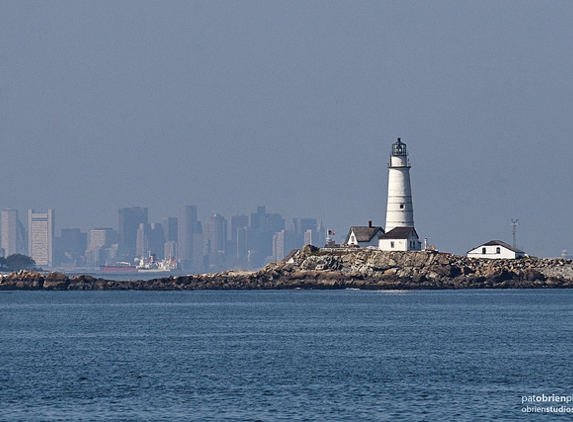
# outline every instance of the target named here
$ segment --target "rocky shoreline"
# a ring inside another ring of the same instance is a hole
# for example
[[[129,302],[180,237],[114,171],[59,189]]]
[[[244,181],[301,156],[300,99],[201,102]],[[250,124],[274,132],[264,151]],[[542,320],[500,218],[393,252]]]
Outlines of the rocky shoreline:
[[[70,277],[60,273],[42,274],[30,271],[12,273],[0,278],[0,290],[191,290],[214,289],[222,290],[239,289],[344,289],[348,288],[369,289],[458,289],[493,288],[573,288],[573,261],[564,259],[550,259],[528,258],[512,260],[494,260],[470,258],[462,256],[432,252],[386,252],[362,249],[339,250],[335,249],[329,250],[306,246],[289,262],[274,262],[258,271],[248,272],[231,271],[213,274],[199,274],[148,280],[114,281],[85,275]]]

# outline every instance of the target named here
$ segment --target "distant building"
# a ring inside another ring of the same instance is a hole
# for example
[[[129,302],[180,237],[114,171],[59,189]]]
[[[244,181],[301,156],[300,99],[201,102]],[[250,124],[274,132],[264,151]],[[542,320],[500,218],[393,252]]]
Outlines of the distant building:
[[[225,255],[227,243],[227,221],[221,214],[215,213],[208,221],[204,228],[203,239],[204,237],[204,254],[207,258],[209,269],[221,269],[225,262]]]
[[[261,265],[265,258],[260,251],[260,234],[259,230],[247,227],[237,229],[237,265],[242,268],[255,268]]]
[[[239,235],[239,230],[243,230],[249,226],[249,217],[246,215],[235,215],[231,216],[230,225],[230,234],[227,249],[227,262],[230,267],[236,267],[239,263],[238,250],[238,244],[237,240]]]
[[[197,228],[198,232],[193,234],[192,239],[192,252],[191,269],[195,272],[200,272],[204,270],[204,265],[205,265],[203,253],[204,243],[204,236],[202,230],[202,224],[198,221]]]
[[[471,258],[507,259],[514,259],[527,256],[525,252],[514,247],[500,240],[492,240],[467,252],[467,256]]]
[[[171,242],[169,241],[178,242],[178,218],[174,217],[164,217],[163,220],[164,242]]]
[[[273,235],[273,256],[275,261],[281,261],[295,248],[296,238],[296,233],[292,230],[282,230]]]
[[[65,228],[61,230],[61,235],[55,238],[55,251],[56,258],[54,259],[56,265],[70,265],[74,266],[80,264],[87,248],[87,233],[83,232],[78,228]]]
[[[230,240],[233,245],[232,250],[234,256],[236,257],[237,253],[237,244],[238,230],[243,229],[249,227],[249,217],[246,215],[235,215],[231,217],[230,224]]]
[[[17,253],[17,243],[18,235],[17,237],[18,227],[18,211],[14,209],[6,209],[1,211],[1,247],[4,249],[4,253],[8,256]]]
[[[89,231],[89,240],[87,249],[94,250],[105,247],[108,247],[112,244],[117,242],[117,233],[111,228],[97,228]]]
[[[378,237],[384,234],[384,230],[379,226],[373,226],[372,221],[368,221],[368,226],[355,226],[351,227],[344,243],[344,244],[348,246],[369,247],[369,246],[378,247]]]
[[[136,258],[146,257],[150,253],[155,254],[157,259],[162,260],[164,256],[164,229],[163,224],[157,223],[140,223],[137,231],[136,240]]]
[[[166,259],[172,259],[177,260],[178,227],[178,218],[174,217],[163,217],[163,257]]]
[[[319,221],[317,225],[317,232],[318,236],[316,242],[318,242],[313,245],[317,246],[325,246],[327,239],[327,228],[323,223],[322,221]]]
[[[54,212],[51,208],[45,213],[38,213],[31,209],[28,212],[28,226],[29,230],[28,249],[28,254],[35,262],[37,266],[43,266],[52,267],[53,265],[54,225]]]
[[[246,215],[235,215],[231,217],[231,230],[230,234],[231,240],[236,241],[237,237],[237,230],[241,228],[244,228],[249,226],[249,217]]]
[[[118,242],[119,238],[118,233],[111,228],[97,228],[90,231],[88,245],[85,255],[86,264],[95,266],[102,265],[111,265],[116,264],[119,246]]]
[[[197,250],[196,244],[197,240],[195,235],[201,232],[197,218],[197,207],[193,205],[180,205],[178,211],[178,259],[183,269],[189,269],[197,265],[199,256],[195,253]],[[201,252],[200,259],[202,263],[202,252]]]
[[[221,214],[217,213],[211,216],[204,228],[205,254],[216,253],[222,253],[224,254],[227,243],[227,221]]]
[[[176,259],[177,255],[177,243],[174,241],[169,241],[164,243],[164,258],[167,259]]]
[[[130,207],[128,208],[121,208],[118,212],[118,223],[119,245],[123,255],[127,258],[132,258],[136,256],[136,251],[137,231],[141,223],[148,223],[148,207]]]
[[[414,227],[395,227],[395,228],[386,233],[378,238],[378,249],[385,251],[420,251],[422,248],[422,244]]]
[[[266,213],[266,206],[257,206],[257,212],[251,214],[251,220],[250,229],[248,237],[249,246],[247,259],[251,267],[262,267],[265,263],[273,260],[273,235],[278,232],[285,229],[285,220],[279,213]]]
[[[293,218],[292,223],[293,229],[296,237],[295,240],[295,247],[300,248],[307,244],[311,244],[316,246],[320,246],[324,243],[323,236],[320,235],[317,219],[313,218]]]
[[[0,234],[1,242],[0,246],[4,249],[5,256],[9,256],[15,254],[28,254],[27,235],[23,225],[18,217],[18,211],[15,209],[6,209],[1,212],[0,218],[1,220],[1,229]]]

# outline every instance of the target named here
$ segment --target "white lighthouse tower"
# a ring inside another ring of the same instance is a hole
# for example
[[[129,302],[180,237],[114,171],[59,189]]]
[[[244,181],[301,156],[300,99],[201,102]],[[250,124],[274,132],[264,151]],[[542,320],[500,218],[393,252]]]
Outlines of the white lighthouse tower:
[[[413,208],[409,171],[410,167],[406,146],[399,137],[396,142],[392,144],[392,148],[389,166],[386,218],[385,229],[386,233],[397,227],[414,227]]]

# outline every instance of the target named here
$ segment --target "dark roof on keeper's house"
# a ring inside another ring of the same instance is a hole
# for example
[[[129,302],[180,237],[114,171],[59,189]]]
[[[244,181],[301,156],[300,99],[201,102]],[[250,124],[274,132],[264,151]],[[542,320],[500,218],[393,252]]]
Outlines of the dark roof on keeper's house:
[[[408,239],[413,231],[416,237],[418,237],[418,235],[414,228],[415,227],[408,226],[406,227],[396,227],[391,230],[378,238],[381,239]]]
[[[294,249],[289,252],[289,254],[281,261],[287,263],[290,259],[294,259],[298,254],[301,251],[298,249]]]
[[[375,235],[380,231],[384,232],[381,226],[354,226],[350,228],[350,229],[346,239],[344,243],[348,243],[352,231],[355,235],[357,242],[370,242]]]

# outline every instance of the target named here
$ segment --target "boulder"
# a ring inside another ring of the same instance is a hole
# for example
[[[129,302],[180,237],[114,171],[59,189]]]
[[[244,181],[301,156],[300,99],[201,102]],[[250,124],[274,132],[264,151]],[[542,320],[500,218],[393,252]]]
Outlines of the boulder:
[[[65,275],[61,273],[56,272],[52,272],[44,279],[43,288],[46,290],[66,290],[70,283],[69,278]]]

